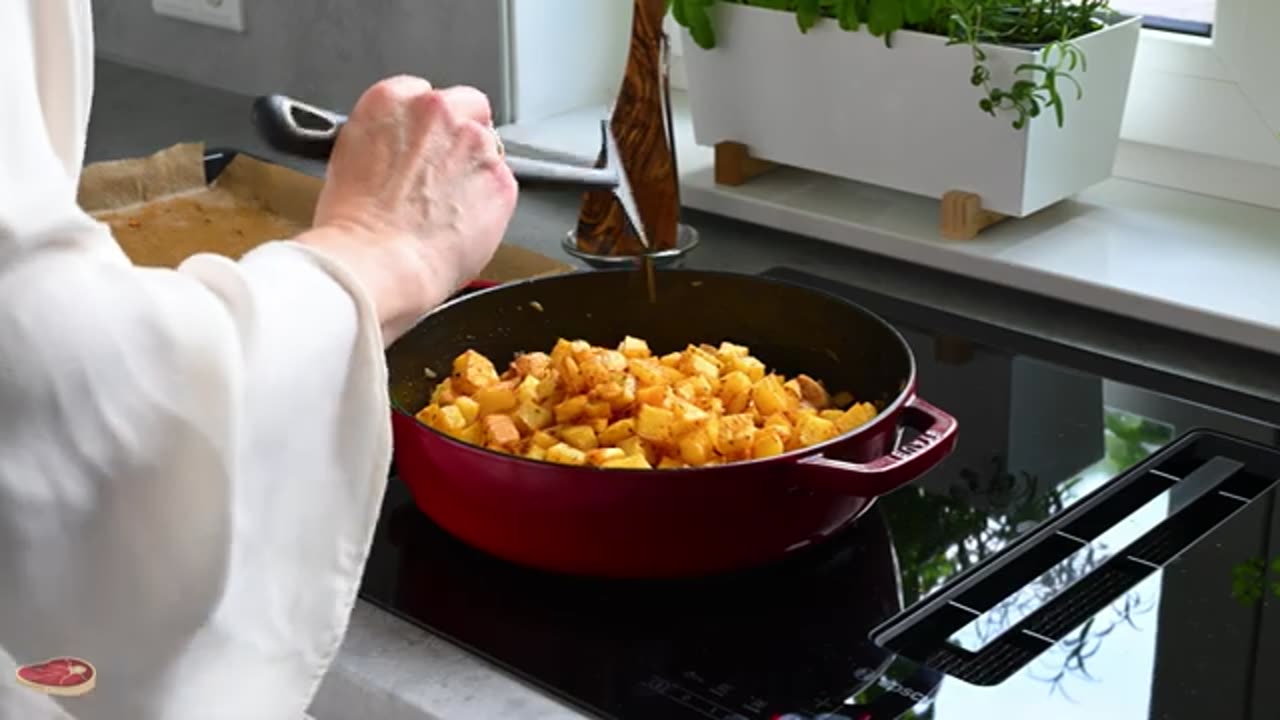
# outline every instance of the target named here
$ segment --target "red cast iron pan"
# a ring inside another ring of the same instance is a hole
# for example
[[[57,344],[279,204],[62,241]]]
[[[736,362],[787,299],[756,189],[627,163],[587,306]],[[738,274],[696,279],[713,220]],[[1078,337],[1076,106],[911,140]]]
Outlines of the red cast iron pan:
[[[474,291],[440,306],[388,350],[396,468],[421,510],[447,531],[471,545],[515,563],[554,572],[616,578],[679,578],[742,569],[772,562],[837,533],[869,508],[874,499],[912,481],[942,460],[954,446],[958,428],[955,419],[916,396],[916,366],[911,350],[899,333],[873,313],[831,294],[763,277],[722,272],[674,270],[657,273],[657,303],[650,303],[641,274],[624,270],[556,275]],[[803,372],[823,381],[831,391],[846,390],[883,408],[874,420],[831,441],[770,458],[715,467],[631,472],[566,466],[512,457],[457,441],[418,422],[412,415],[425,405],[436,380],[448,376],[455,356],[475,348],[502,367],[519,352],[548,351],[561,336],[613,347],[626,334],[646,339],[655,353],[679,350],[691,343],[743,343],[772,369],[792,376]],[[896,447],[903,426],[920,433],[903,447]]]

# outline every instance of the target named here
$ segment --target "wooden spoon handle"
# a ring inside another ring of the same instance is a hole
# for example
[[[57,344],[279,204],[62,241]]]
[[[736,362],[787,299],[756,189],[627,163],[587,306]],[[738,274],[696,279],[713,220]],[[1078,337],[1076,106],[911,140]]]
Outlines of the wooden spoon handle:
[[[610,121],[617,143],[622,172],[626,172],[651,247],[656,250],[675,248],[679,210],[677,176],[668,137],[670,132],[664,107],[662,53],[665,0],[635,0],[628,58],[620,90]],[[642,254],[644,249],[638,237],[630,230],[623,212],[612,193],[593,191],[585,194],[578,221],[577,243],[580,250],[591,253],[619,255]]]

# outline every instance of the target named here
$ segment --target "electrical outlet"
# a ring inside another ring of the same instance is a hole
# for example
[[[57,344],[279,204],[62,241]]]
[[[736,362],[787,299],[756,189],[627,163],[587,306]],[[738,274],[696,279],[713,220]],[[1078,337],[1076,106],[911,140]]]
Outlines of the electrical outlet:
[[[242,0],[152,0],[153,11],[157,14],[180,19],[199,24],[212,26],[243,33],[244,27]]]

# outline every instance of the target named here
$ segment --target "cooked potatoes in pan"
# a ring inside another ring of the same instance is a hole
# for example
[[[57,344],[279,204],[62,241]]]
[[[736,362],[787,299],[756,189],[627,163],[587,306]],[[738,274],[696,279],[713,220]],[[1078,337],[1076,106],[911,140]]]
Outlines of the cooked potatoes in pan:
[[[518,356],[501,376],[490,359],[470,349],[454,360],[451,375],[436,386],[429,404],[416,415],[421,422],[460,440],[505,453],[562,464],[627,469],[703,467],[767,457],[825,441],[865,423],[879,412],[870,402],[856,402],[848,392],[830,394],[822,383],[802,374],[790,379],[772,372],[744,346],[722,343],[718,348],[703,344],[655,357],[644,340],[626,336],[616,348],[595,347],[582,340],[559,340],[550,353],[532,352]]]

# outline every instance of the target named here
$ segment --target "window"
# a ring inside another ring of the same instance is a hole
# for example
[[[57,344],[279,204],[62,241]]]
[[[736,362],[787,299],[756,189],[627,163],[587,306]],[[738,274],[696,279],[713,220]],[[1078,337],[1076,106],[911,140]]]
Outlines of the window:
[[[1280,208],[1280,86],[1268,77],[1272,68],[1280,67],[1280,2],[1272,0],[1115,0],[1115,5],[1146,6],[1188,23],[1193,13],[1212,14],[1211,30],[1207,36],[1145,28],[1136,60],[1122,134],[1125,143],[1116,166],[1119,175]]]
[[[1114,8],[1146,18],[1133,74],[1116,167],[1116,176],[1280,208],[1280,85],[1271,74],[1280,64],[1280,0],[1112,0]],[[682,58],[676,56],[672,64],[672,85],[685,89]],[[680,28],[668,17],[667,28],[673,39]],[[674,52],[681,53],[681,40],[674,40]]]
[[[1117,0],[1112,3],[1112,7],[1127,14],[1144,16],[1144,25],[1152,29],[1206,36],[1210,35],[1215,17],[1215,0]]]

